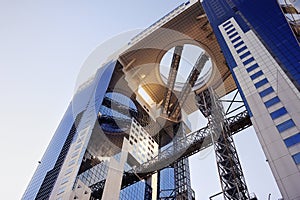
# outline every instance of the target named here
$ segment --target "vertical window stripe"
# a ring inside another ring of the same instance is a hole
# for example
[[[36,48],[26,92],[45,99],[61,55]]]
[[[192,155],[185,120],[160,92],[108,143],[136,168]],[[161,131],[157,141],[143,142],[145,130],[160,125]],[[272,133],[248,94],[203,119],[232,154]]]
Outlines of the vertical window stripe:
[[[248,68],[247,67],[247,71],[248,73],[259,67],[260,66],[256,63],[253,65]]]
[[[254,62],[254,58],[252,57],[243,62],[244,65],[246,65],[252,62],[253,60]]]

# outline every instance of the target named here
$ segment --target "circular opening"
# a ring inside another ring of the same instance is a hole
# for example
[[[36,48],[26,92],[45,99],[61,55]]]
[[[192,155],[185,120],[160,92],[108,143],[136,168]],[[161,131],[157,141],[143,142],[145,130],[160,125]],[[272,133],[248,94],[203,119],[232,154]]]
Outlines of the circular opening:
[[[180,91],[181,91],[184,85],[188,80],[188,78],[193,69],[195,64],[197,60],[201,54],[206,53],[207,56],[208,54],[203,49],[198,46],[193,45],[189,44],[185,44],[183,47],[183,51],[182,52],[178,70],[174,87],[175,90]],[[161,61],[160,66],[160,74],[163,81],[166,85],[168,79],[175,47],[173,47],[164,55]],[[212,71],[212,62],[210,56],[208,60],[205,64],[192,89],[193,91],[198,89],[204,85],[207,82],[211,75]]]

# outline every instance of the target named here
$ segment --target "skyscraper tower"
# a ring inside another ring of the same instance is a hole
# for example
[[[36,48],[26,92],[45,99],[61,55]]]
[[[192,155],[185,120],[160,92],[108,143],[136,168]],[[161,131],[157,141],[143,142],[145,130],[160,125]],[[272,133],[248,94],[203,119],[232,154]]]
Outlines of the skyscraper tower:
[[[112,55],[95,71],[95,75],[80,86],[77,90],[35,173],[26,190],[22,199],[52,199],[56,200],[75,199],[146,199],[170,199],[191,200],[196,198],[191,187],[188,157],[212,145],[215,151],[222,190],[225,199],[255,199],[250,198],[232,135],[248,127],[253,125],[284,199],[296,200],[300,198],[300,92],[300,53],[297,20],[286,20],[288,16],[299,12],[290,5],[280,6],[276,0],[257,1],[231,0],[204,0],[203,4],[197,1],[190,1],[182,4],[129,41],[125,48]],[[221,98],[234,91],[238,91],[242,97],[246,110],[231,116],[222,109]],[[208,125],[192,133],[189,115],[197,111],[208,119]]]
[[[299,115],[300,107],[300,95],[299,91],[300,77],[300,61],[299,34],[299,24],[289,23],[283,12],[290,15],[296,12],[291,5],[280,5],[277,1],[273,0],[259,1],[249,1],[229,0],[225,1],[215,0],[204,0],[203,5],[233,76],[246,105],[254,127],[267,159],[284,199],[300,199],[299,187],[300,181],[300,159],[300,137],[299,133],[300,121]]]

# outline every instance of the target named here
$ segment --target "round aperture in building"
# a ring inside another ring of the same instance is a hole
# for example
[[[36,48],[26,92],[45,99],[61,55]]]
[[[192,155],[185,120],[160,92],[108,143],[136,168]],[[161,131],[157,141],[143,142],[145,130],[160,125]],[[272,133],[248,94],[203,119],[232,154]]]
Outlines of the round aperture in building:
[[[203,49],[201,47],[189,44],[185,44],[181,53],[174,86],[174,90],[181,91],[187,81],[188,83],[190,77],[191,79],[193,71],[197,66],[197,61],[200,61],[201,57],[203,61],[201,66],[199,68],[201,69],[199,74],[192,88],[193,91],[198,89],[202,87],[210,79],[212,72],[213,65],[210,57],[207,52]],[[160,63],[160,74],[163,82],[167,85],[170,73],[171,66],[174,66],[176,61],[173,59],[175,50],[175,46],[165,53]],[[202,58],[207,57],[204,59]]]

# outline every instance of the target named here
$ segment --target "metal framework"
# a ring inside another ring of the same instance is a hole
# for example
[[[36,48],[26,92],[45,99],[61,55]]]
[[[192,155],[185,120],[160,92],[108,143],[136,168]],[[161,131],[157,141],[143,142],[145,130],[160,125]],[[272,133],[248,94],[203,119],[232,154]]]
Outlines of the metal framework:
[[[225,115],[223,107],[219,99],[214,93],[212,89],[210,89],[210,107],[206,107],[209,110],[210,116],[208,117],[210,130],[212,135],[212,140],[214,143],[214,148],[215,152],[218,171],[222,189],[225,200],[243,200],[250,199],[249,193],[246,184],[245,180],[239,160],[233,139],[230,133],[230,128],[224,116]]]
[[[282,10],[285,14],[286,18],[290,25],[298,40],[299,42],[300,40],[300,18],[299,20],[300,13],[293,5],[289,3],[285,0],[283,1],[285,2],[280,5]]]
[[[214,146],[219,174],[224,198],[227,200],[241,200],[250,198],[232,137],[232,134],[236,133],[250,126],[251,122],[246,110],[228,119],[225,117],[239,110],[242,106],[231,109],[233,104],[240,101],[236,100],[238,93],[237,91],[232,100],[228,101],[230,103],[225,115],[222,104],[210,88],[201,93],[196,95],[196,99],[198,108],[209,121],[207,126],[195,132],[186,135],[181,132],[174,136],[173,141],[168,147],[151,160],[140,165],[130,171],[124,173],[122,181],[122,189],[139,181],[142,179],[146,179],[158,171],[170,166],[174,168],[175,187],[168,197],[164,197],[161,199],[191,200],[195,199],[193,191],[191,187],[188,161],[188,157],[212,145]],[[180,96],[174,104],[170,104],[178,70],[181,56],[183,50],[183,46],[175,46],[174,53],[167,83],[167,88],[164,99],[162,113],[172,120],[178,121],[181,108],[196,82],[201,72],[209,58],[205,53],[202,53],[197,60],[187,80],[182,89]],[[135,118],[139,118],[137,111],[121,104],[111,99],[105,99],[104,104],[108,107],[113,107],[123,114],[129,114]],[[92,196],[97,198],[102,196],[105,180],[91,186]],[[147,121],[148,119],[141,118],[144,120]],[[150,198],[149,193],[147,198]]]
[[[163,103],[163,114],[165,114],[167,115],[169,110],[171,98],[174,87],[176,80],[178,70],[181,58],[181,55],[183,50],[183,46],[176,46],[174,52],[171,65],[167,83],[167,90],[165,94],[164,102]]]
[[[191,72],[190,73],[188,78],[184,85],[180,96],[172,107],[170,111],[169,117],[170,117],[175,120],[178,120],[178,117],[181,111],[181,108],[186,99],[190,93],[198,78],[207,61],[209,60],[209,57],[204,53],[202,53],[198,58]]]
[[[193,191],[191,187],[190,174],[188,158],[183,158],[178,160],[174,163],[174,167],[175,187],[175,194],[176,200],[191,200],[195,199]]]
[[[129,171],[124,173],[122,181],[122,189],[135,183],[141,179],[145,179],[158,171],[167,167],[173,165],[174,161],[179,159],[186,158],[197,153],[202,150],[207,148],[213,144],[212,139],[210,136],[210,131],[208,126],[206,126],[197,131],[191,133],[182,137],[178,138],[178,145],[176,145],[176,148],[172,145],[167,148],[158,155],[151,160],[136,167],[135,170]],[[224,124],[227,124],[230,130],[227,135],[232,135],[238,132],[251,126],[252,125],[249,117],[247,111],[244,111],[236,115],[225,120]],[[91,186],[91,191],[92,189],[94,195],[102,194],[105,183],[105,179]],[[173,157],[177,155],[176,159]],[[136,176],[137,173],[139,177]]]

